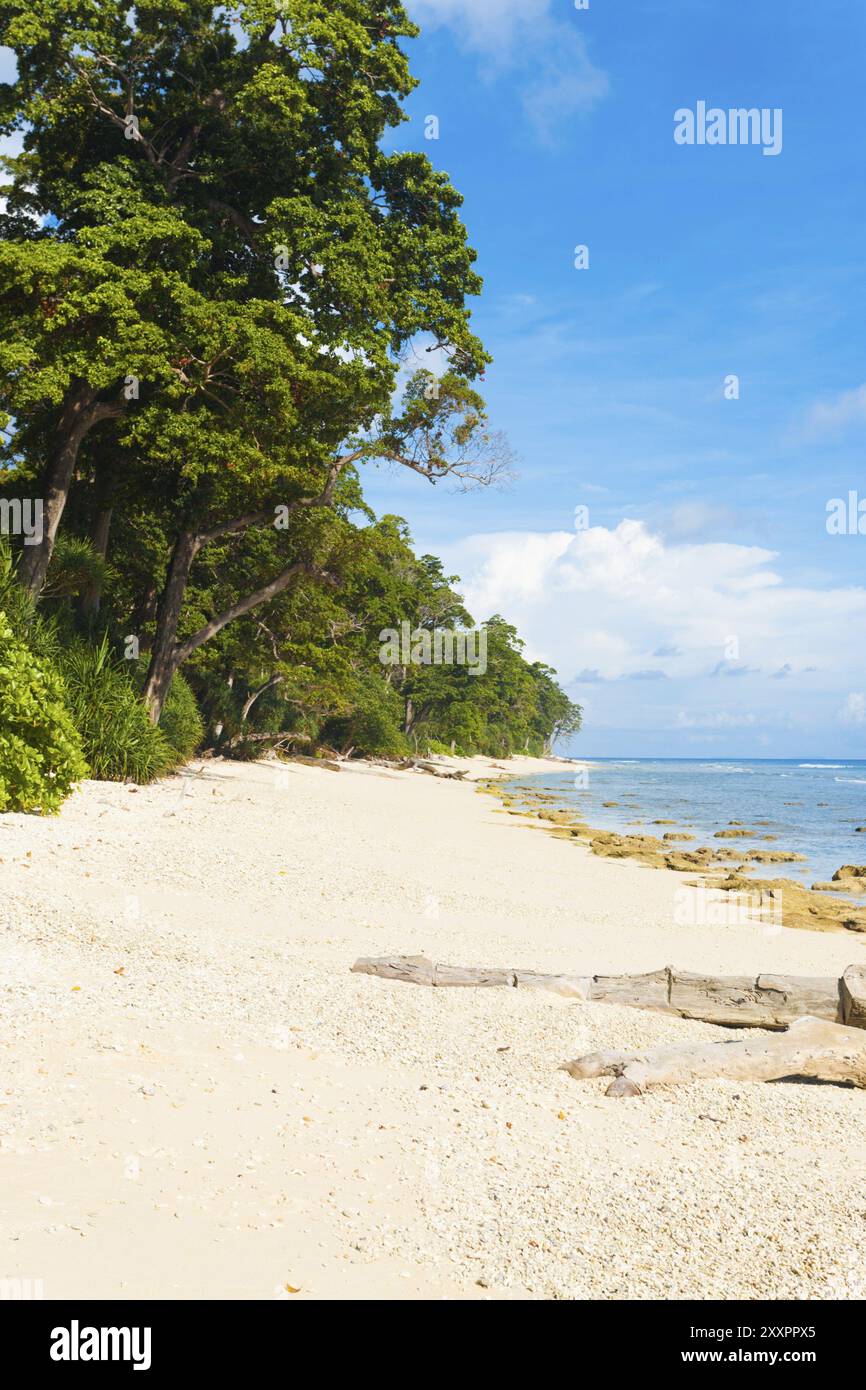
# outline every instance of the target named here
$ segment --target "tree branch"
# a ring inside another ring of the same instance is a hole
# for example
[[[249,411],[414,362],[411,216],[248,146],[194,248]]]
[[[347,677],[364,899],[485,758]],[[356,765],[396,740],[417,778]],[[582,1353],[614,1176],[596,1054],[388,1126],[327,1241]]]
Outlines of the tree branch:
[[[231,521],[219,524],[204,531],[198,532],[196,536],[196,552],[205,545],[226,535],[233,534],[246,530],[254,526],[264,524],[272,519],[273,513],[266,511],[259,511],[246,514]]]
[[[175,669],[189,658],[195,650],[219,632],[231,622],[244,615],[260,604],[267,602],[285,590],[295,577],[303,573],[312,575],[318,572],[308,561],[291,564],[266,585],[238,601],[211,620],[184,642],[176,647],[173,658]]]
[[[195,539],[196,553],[205,545],[226,535],[239,533],[254,526],[266,524],[273,521],[273,511],[258,510],[198,532]],[[296,510],[330,505],[333,500],[333,496],[339,476],[345,467],[359,457],[361,450],[351,454],[345,455],[337,459],[330,465],[325,485],[320,493],[312,496],[298,498],[284,505],[286,512],[290,514]]]

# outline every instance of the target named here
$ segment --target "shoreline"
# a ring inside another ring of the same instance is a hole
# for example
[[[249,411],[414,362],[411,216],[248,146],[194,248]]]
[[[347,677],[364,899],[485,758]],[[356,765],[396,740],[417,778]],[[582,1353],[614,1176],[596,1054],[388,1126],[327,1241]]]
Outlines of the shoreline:
[[[427,990],[350,973],[357,956],[415,953],[467,965],[512,965],[542,971],[641,971],[665,965],[711,972],[835,973],[866,960],[866,941],[856,935],[783,930],[769,935],[760,922],[676,924],[674,906],[681,875],[603,858],[526,830],[485,796],[458,781],[361,765],[335,773],[298,764],[211,762],[146,787],[87,782],[55,818],[0,817],[3,977],[0,1239],[4,1277],[43,1277],[46,1298],[689,1298],[856,1297],[866,1240],[850,1223],[866,1174],[861,1141],[866,1094],[837,1087],[706,1082],[621,1103],[604,1098],[605,1081],[576,1083],[557,1067],[579,1051],[718,1039],[713,1025],[520,990]]]
[[[785,927],[818,931],[866,933],[866,905],[858,895],[863,892],[862,880],[854,877],[808,886],[791,878],[748,877],[761,865],[805,862],[808,857],[792,849],[744,846],[739,850],[727,845],[690,847],[697,839],[778,841],[778,835],[767,835],[736,820],[716,831],[694,835],[671,829],[652,834],[653,827],[676,827],[681,818],[630,821],[645,828],[631,834],[627,824],[620,830],[589,825],[579,807],[547,789],[521,786],[519,780],[527,774],[516,773],[514,787],[492,781],[484,790],[501,800],[510,815],[541,819],[551,837],[582,842],[595,855],[634,862],[684,875],[684,886],[697,884],[715,896],[729,896],[747,905],[750,899],[755,909]],[[545,803],[559,802],[555,809],[545,808]]]

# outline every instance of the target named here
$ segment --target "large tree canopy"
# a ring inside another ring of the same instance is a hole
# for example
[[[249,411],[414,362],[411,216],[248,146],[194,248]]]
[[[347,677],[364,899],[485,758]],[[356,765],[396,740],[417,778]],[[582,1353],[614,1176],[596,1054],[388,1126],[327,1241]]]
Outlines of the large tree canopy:
[[[405,118],[401,103],[415,86],[401,43],[416,33],[402,6],[390,0],[256,0],[224,6],[181,0],[0,0],[0,42],[16,54],[17,78],[0,86],[0,134],[21,133],[23,151],[6,159],[5,211],[0,217],[0,392],[3,489],[44,501],[42,541],[20,548],[17,574],[34,598],[60,592],[45,586],[62,533],[90,544],[90,560],[79,550],[78,622],[126,627],[149,660],[141,691],[155,722],[180,665],[219,666],[201,650],[217,641],[227,651],[235,623],[281,652],[274,687],[287,684],[286,635],[269,621],[301,592],[317,612],[351,589],[371,543],[358,535],[363,465],[378,458],[415,472],[430,482],[490,483],[508,468],[508,445],[490,429],[475,383],[489,359],[469,326],[470,300],[482,288],[451,181],[418,152],[385,153],[382,137]],[[392,678],[375,686],[381,698],[406,700],[405,734],[441,707]],[[426,347],[447,363],[443,372],[406,371],[407,357]],[[354,603],[333,620],[359,623]],[[62,588],[70,589],[68,545]]]
[[[379,142],[413,84],[398,38],[415,32],[400,5],[347,0],[325,5],[296,0],[222,7],[196,3],[67,3],[43,0],[37,4],[0,3],[0,40],[17,54],[18,80],[0,89],[0,130],[24,130],[24,152],[12,161],[0,282],[0,324],[4,331],[0,401],[16,424],[7,452],[45,497],[45,537],[22,553],[21,575],[33,594],[40,593],[73,481],[84,473],[103,494],[107,431],[140,483],[174,500],[171,542],[146,693],[156,716],[184,649],[175,640],[190,570],[203,544],[272,519],[275,507],[330,506],[338,474],[346,464],[381,454],[434,479],[455,471],[488,479],[503,463],[470,383],[488,359],[468,327],[467,297],[480,290],[452,186],[421,154],[383,154]],[[448,381],[411,387],[402,417],[391,416],[401,352],[421,332],[449,355]],[[231,606],[230,618],[241,615],[245,601],[264,602],[305,563],[293,554],[269,582]]]

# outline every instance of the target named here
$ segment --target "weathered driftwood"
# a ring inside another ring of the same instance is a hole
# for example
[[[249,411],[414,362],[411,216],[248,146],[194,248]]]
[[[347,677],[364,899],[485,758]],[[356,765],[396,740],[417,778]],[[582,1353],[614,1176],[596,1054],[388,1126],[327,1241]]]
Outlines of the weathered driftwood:
[[[590,1054],[566,1063],[561,1068],[579,1080],[611,1074],[615,1078],[605,1093],[610,1096],[627,1097],[641,1095],[646,1089],[658,1086],[686,1084],[701,1079],[729,1079],[739,1081],[768,1081],[790,1076],[848,1083],[866,1089],[866,1033],[862,1030],[806,1016],[793,1022],[785,1032],[742,1040],[657,1048],[637,1053],[607,1051]]]
[[[841,1021],[849,1026],[866,1029],[866,967],[852,965],[846,969],[840,981],[840,992],[843,1017]]]
[[[320,758],[298,754],[294,754],[284,760],[288,762],[339,772],[341,770],[338,762]]]
[[[455,769],[443,764],[433,762],[429,760],[416,757],[409,757],[398,761],[390,760],[377,760],[397,770],[403,771],[408,770],[421,771],[440,778],[452,780],[464,780],[468,774],[468,769]]]
[[[453,769],[443,765],[423,760],[412,759],[408,765],[414,770],[419,770],[439,778],[450,780],[463,780],[467,775],[468,769]]]
[[[545,988],[582,1001],[614,1003],[728,1026],[780,1029],[805,1015],[866,1030],[866,967],[850,966],[841,978],[772,975],[716,977],[678,971],[671,967],[641,975],[600,976],[548,975],[515,969],[458,967],[436,964],[421,955],[386,958],[361,958],[352,966],[353,971],[435,987],[528,987]]]
[[[259,743],[271,740],[276,748],[280,748],[291,744],[312,742],[311,735],[295,732],[263,732],[241,731],[227,740],[223,747],[233,749],[245,743]]]
[[[545,975],[499,968],[467,968],[436,964],[421,956],[401,956],[390,958],[359,958],[352,967],[352,972],[369,974],[411,983],[436,987],[507,987],[526,986],[543,987],[582,999],[586,998],[585,991],[589,981],[578,977]]]

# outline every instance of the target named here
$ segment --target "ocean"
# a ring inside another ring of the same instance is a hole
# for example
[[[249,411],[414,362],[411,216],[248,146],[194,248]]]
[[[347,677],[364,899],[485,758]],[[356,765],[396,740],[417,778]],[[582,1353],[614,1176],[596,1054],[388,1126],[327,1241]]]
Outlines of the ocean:
[[[696,840],[682,844],[683,850],[733,843],[712,838],[734,820],[776,839],[766,844],[762,839],[743,839],[742,847],[790,850],[806,855],[806,862],[763,866],[757,871],[765,877],[791,877],[806,884],[828,880],[842,864],[866,864],[866,833],[856,833],[856,826],[866,826],[866,760],[613,759],[591,759],[587,770],[509,780],[509,785],[554,793],[561,808],[577,807],[591,826],[623,833],[663,835],[666,831],[687,830]],[[652,825],[656,819],[675,821],[673,825]]]

